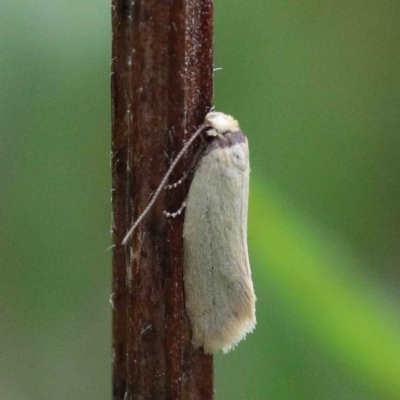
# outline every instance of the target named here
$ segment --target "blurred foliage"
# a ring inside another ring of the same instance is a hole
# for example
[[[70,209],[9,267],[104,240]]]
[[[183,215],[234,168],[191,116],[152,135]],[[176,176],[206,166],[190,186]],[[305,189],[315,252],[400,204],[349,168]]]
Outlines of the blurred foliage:
[[[249,242],[256,291],[258,325],[255,331],[229,355],[216,355],[216,399],[368,399],[391,400],[400,398],[399,248],[400,226],[400,157],[399,114],[400,94],[400,27],[398,23],[400,3],[393,0],[374,1],[256,0],[216,0],[215,5],[215,66],[224,68],[215,75],[215,108],[235,115],[249,138],[252,156],[252,180],[249,229]],[[1,143],[3,179],[1,216],[2,240],[0,338],[0,399],[109,399],[111,366],[110,333],[110,253],[105,250],[110,244],[110,82],[110,13],[108,1],[48,1],[2,2],[0,9],[0,93]]]

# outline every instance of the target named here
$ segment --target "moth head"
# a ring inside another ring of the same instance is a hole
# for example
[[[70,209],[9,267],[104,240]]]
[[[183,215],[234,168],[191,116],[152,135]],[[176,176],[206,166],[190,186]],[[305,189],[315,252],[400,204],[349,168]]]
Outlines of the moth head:
[[[239,126],[237,121],[231,116],[220,112],[211,112],[206,115],[204,122],[204,127],[209,128],[206,132],[208,136],[218,136],[223,135],[228,132],[235,132],[239,130]]]

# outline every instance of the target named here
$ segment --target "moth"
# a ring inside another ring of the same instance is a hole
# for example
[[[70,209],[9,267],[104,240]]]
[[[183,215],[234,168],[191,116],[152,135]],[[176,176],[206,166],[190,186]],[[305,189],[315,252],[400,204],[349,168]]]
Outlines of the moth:
[[[125,245],[133,231],[151,208],[160,192],[165,187],[169,177],[179,160],[198,136],[202,134],[207,145],[196,168],[186,202],[183,236],[184,240],[184,284],[186,309],[192,329],[192,342],[195,347],[202,347],[205,353],[210,354],[220,350],[227,352],[255,328],[256,323],[255,308],[256,297],[254,292],[248,253],[247,236],[247,224],[250,168],[248,142],[246,137],[233,117],[219,112],[211,112],[206,115],[204,122],[189,140],[171,165],[150,202],[123,239]],[[173,216],[180,214],[181,210],[176,213],[166,215]]]

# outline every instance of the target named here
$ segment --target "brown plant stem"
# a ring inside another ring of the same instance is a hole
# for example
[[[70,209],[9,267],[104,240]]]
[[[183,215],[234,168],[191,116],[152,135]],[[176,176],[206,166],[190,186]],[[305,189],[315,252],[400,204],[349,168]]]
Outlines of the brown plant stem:
[[[148,215],[141,223],[126,246],[121,243],[131,224],[145,207],[174,157],[202,121],[212,102],[212,0],[112,0],[112,116],[113,250],[113,400],[145,399],[205,399],[212,399],[212,358],[193,348],[190,342],[190,326],[185,311],[183,285],[183,242],[182,238],[183,216],[168,221],[162,213],[165,209],[174,213],[185,199],[191,181],[187,180],[173,191],[164,191]],[[179,181],[190,164],[194,149],[177,166],[171,181]]]

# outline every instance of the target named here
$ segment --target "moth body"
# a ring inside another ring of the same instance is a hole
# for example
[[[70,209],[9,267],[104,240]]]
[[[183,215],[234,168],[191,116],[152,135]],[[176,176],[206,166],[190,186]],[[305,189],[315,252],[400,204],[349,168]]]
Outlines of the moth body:
[[[247,224],[249,185],[249,155],[247,138],[240,130],[236,121],[231,117],[221,113],[212,112],[207,115],[203,125],[209,127],[207,134],[210,141],[197,168],[188,194],[184,226],[184,243],[185,259],[184,280],[186,307],[192,330],[192,340],[195,347],[203,347],[205,353],[212,353],[220,349],[227,352],[249,332],[253,330],[256,324],[255,311],[255,298],[248,255],[247,238]]]
[[[256,324],[255,309],[256,298],[254,293],[247,247],[247,222],[249,187],[249,154],[247,138],[239,128],[238,123],[231,116],[216,112],[211,112],[206,115],[204,122],[188,141],[172,163],[149,203],[125,235],[122,244],[126,246],[132,234],[154,204],[161,191],[166,187],[168,178],[179,161],[198,136],[204,134],[207,147],[196,169],[187,199],[184,226],[184,256],[185,260],[184,281],[186,308],[190,320],[192,333],[192,342],[195,347],[203,347],[205,353],[212,353],[220,349],[226,352],[253,330]],[[173,217],[181,214],[183,207],[175,213],[164,213]],[[169,185],[175,188],[178,184]]]

